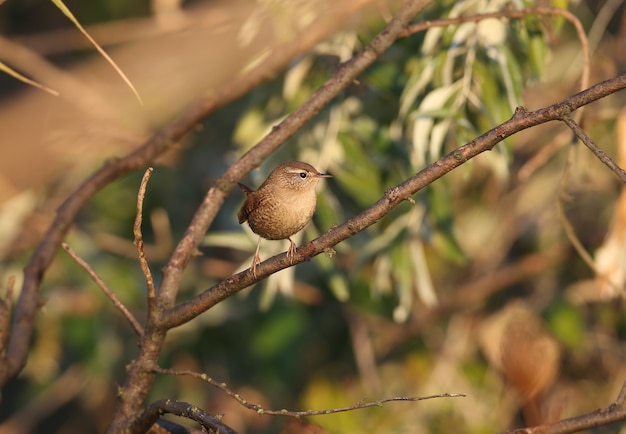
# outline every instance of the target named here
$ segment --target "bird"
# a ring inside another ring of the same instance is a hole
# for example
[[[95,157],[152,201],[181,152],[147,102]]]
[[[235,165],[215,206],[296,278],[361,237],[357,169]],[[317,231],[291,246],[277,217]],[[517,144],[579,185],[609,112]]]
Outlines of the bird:
[[[237,215],[240,225],[247,221],[251,230],[259,236],[256,249],[251,268],[256,278],[256,267],[260,263],[259,250],[262,239],[273,240],[289,240],[290,244],[287,254],[288,261],[292,262],[297,247],[290,237],[304,228],[311,219],[315,211],[317,202],[315,190],[321,178],[331,178],[331,175],[318,172],[314,167],[307,163],[299,161],[294,161],[281,164],[274,169],[268,177],[256,191],[241,183],[237,183],[245,196],[245,200]]]

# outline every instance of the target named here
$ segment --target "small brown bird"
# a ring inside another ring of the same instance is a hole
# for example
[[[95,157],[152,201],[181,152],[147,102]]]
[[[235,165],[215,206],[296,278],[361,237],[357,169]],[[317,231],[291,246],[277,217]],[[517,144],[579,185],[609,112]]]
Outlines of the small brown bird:
[[[272,172],[261,186],[255,192],[240,182],[239,186],[247,198],[238,213],[238,219],[240,224],[247,221],[252,231],[259,236],[256,250],[251,268],[256,277],[256,266],[260,262],[259,251],[261,239],[276,240],[288,239],[291,243],[286,255],[291,262],[296,250],[295,244],[289,237],[304,228],[311,219],[316,207],[316,197],[315,188],[321,178],[329,178],[333,176],[319,173],[314,167],[306,163],[296,161],[281,164]]]

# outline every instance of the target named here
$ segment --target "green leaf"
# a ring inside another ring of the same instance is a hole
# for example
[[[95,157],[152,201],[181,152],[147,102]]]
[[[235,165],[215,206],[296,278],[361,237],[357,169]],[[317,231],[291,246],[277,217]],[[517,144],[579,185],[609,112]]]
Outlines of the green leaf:
[[[541,30],[541,25],[536,17],[528,16],[526,19],[526,24],[528,28],[528,49],[529,63],[531,70],[539,79],[543,79],[545,76],[545,60],[547,52],[547,45],[542,31]]]
[[[307,324],[306,318],[302,311],[295,310],[284,310],[268,316],[266,321],[257,328],[254,338],[250,340],[252,352],[259,358],[265,360],[270,360],[275,358],[280,354],[287,350],[288,347],[293,345],[298,337],[302,334]]]
[[[548,315],[550,325],[553,332],[558,338],[562,342],[567,346],[571,348],[579,348],[585,341],[585,327],[583,318],[579,309],[569,304],[561,303],[553,308]]]

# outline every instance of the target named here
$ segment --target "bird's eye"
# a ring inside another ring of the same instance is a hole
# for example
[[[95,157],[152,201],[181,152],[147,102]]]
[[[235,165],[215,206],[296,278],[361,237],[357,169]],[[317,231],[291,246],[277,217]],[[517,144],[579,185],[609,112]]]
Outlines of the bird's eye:
[[[305,172],[300,172],[300,176],[303,180],[304,179],[307,177],[307,173]]]

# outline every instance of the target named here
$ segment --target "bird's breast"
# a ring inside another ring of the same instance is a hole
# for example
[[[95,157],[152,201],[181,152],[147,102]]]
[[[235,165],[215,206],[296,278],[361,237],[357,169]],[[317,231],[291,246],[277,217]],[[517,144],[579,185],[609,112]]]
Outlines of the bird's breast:
[[[315,191],[309,193],[297,192],[297,194],[284,193],[268,195],[260,200],[255,209],[250,212],[248,216],[248,222],[251,229],[257,234],[264,238],[272,240],[285,239],[300,231],[311,219],[316,207],[316,200]]]

